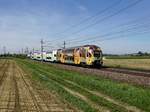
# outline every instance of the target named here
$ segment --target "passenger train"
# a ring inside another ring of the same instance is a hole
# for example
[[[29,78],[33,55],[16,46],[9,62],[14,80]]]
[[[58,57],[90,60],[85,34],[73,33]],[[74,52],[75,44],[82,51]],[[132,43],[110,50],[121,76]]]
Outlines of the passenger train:
[[[32,54],[31,53],[31,57],[32,59],[41,60],[51,62],[57,62],[67,64],[83,65],[96,66],[102,66],[103,62],[102,57],[102,52],[101,48],[95,45],[86,45],[82,46],[73,47],[65,49],[60,49],[49,52],[38,53],[36,52]]]

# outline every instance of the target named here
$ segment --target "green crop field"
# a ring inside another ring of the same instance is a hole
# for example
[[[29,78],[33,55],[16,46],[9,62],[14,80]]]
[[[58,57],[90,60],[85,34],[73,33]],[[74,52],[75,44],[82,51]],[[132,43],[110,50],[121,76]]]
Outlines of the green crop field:
[[[150,59],[105,59],[104,62],[104,66],[112,67],[121,68],[135,69],[140,70],[150,70]]]
[[[145,111],[149,112],[150,110],[150,89],[148,88],[141,87],[135,86],[125,83],[121,83],[113,81],[109,79],[105,79],[101,77],[91,76],[87,74],[88,75],[84,75],[81,73],[76,73],[78,72],[64,70],[60,68],[56,68],[55,66],[32,61],[30,60],[25,60],[17,59],[16,61],[24,71],[30,73],[32,77],[33,80],[38,81],[43,85],[43,87],[47,88],[51,91],[53,91],[61,97],[61,99],[67,102],[71,105],[79,110],[86,112],[95,112],[99,111],[103,112],[107,111],[116,112],[127,112],[131,111],[134,112],[141,111]]]

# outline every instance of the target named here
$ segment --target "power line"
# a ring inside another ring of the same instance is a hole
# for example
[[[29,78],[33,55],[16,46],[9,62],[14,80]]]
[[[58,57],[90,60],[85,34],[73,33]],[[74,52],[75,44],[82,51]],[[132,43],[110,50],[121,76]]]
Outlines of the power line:
[[[95,14],[84,19],[79,22],[79,23],[72,25],[68,28],[67,27],[64,31],[54,34],[57,35],[58,35],[68,32],[68,31],[73,29],[85,23],[86,23],[96,17],[104,13],[108,10],[114,7],[115,7],[115,6],[120,4],[122,0],[119,0],[109,6],[105,8],[102,10],[101,10]],[[56,41],[60,39],[58,38],[54,40],[51,41]],[[49,42],[51,42],[50,40]]]
[[[137,31],[135,35],[135,33],[133,34],[134,36],[143,34],[147,34],[150,33],[150,30],[146,30],[148,31],[138,32]],[[118,36],[114,37],[111,37],[105,38],[99,41],[103,42],[101,41],[103,41],[115,39],[119,38],[123,38],[120,36],[116,37]],[[128,33],[127,37],[129,35]],[[130,35],[131,35],[131,34],[130,33]],[[126,35],[125,34],[125,36],[126,36]]]
[[[60,33],[55,33],[58,34],[62,34],[66,32],[68,32],[68,30],[70,30],[82,24],[87,22],[92,19],[102,14],[108,10],[112,8],[121,3],[122,0],[119,0],[114,3],[107,7],[102,10],[101,10],[95,14],[82,20],[78,23],[70,26],[70,27],[66,29],[62,32]]]
[[[75,32],[71,33],[71,35],[76,34],[77,34],[92,27],[93,26],[94,26],[108,19],[110,19],[110,18],[115,16],[128,9],[134,6],[143,1],[144,0],[137,0],[136,2],[132,3],[127,6],[123,8],[122,8],[116,12],[101,19],[92,23],[93,24],[90,24],[87,26],[80,29]],[[60,40],[60,39],[59,38],[59,40]]]
[[[43,61],[43,55],[44,45],[43,47],[44,42],[42,38],[41,40],[41,56],[42,60],[40,61]]]
[[[134,21],[129,21],[125,23],[112,27],[111,26],[111,30],[117,29],[123,27],[127,26],[132,25],[132,24],[136,26],[136,25],[140,24],[144,24],[142,23],[138,23],[142,20],[146,21],[143,19],[148,19],[148,22],[150,18],[149,14],[148,16],[145,16],[141,18],[133,20]],[[83,36],[69,40],[67,41],[74,41],[75,39],[75,41],[82,38]],[[90,36],[89,38],[85,38],[87,39],[91,38]],[[137,23],[136,24],[136,22],[137,22]],[[147,24],[147,23],[146,22],[146,24]],[[110,30],[109,29],[109,31],[110,31]],[[93,36],[92,35],[92,37],[93,37]],[[95,36],[94,35],[94,37],[95,37]]]
[[[5,56],[6,53],[6,46],[3,46],[3,50]]]
[[[137,36],[145,34],[149,34],[150,32],[149,28],[148,30],[142,32],[138,32],[132,33],[133,32],[126,34],[125,33],[123,37],[122,35],[114,36],[114,35],[102,38],[98,38],[97,40],[92,40],[91,39],[90,44],[93,42],[96,42],[97,43],[106,41],[120,38],[125,38],[125,36],[133,36],[131,35],[136,36],[137,34]],[[81,44],[87,44],[87,42],[82,43],[84,42],[83,41],[79,44],[83,43]]]
[[[125,31],[128,33],[135,31],[139,29],[144,28],[143,30],[146,31],[148,29],[149,31],[150,26],[147,25],[150,25],[150,24],[146,24],[142,26],[138,26],[126,29],[127,30],[116,31],[118,32],[107,33],[103,35],[96,35],[98,36],[91,37],[87,39],[73,41],[70,43],[82,43],[86,41],[87,42],[88,41],[92,42],[90,41],[96,41],[96,38],[98,40],[102,39],[106,37],[106,38],[110,36],[116,35],[117,33],[117,35],[120,34],[125,33]],[[138,32],[139,32],[139,31],[138,30]]]
[[[66,46],[66,42],[64,41],[63,45],[65,46],[63,47],[65,50]]]
[[[91,42],[94,41],[92,42],[97,41],[94,39],[98,38],[96,39],[99,40],[103,39],[104,40],[106,39],[104,38],[108,38],[108,39],[105,40],[107,40],[110,38],[113,39],[112,36],[117,34],[117,35],[122,33],[126,31],[127,32],[129,33],[137,30],[143,28],[148,28],[149,30],[149,25],[148,27],[149,23],[139,23],[139,19],[140,21],[142,19],[143,21],[143,18],[149,19],[149,17],[146,16],[142,17],[142,18],[127,22],[127,24],[122,24],[119,26],[124,25],[126,26],[129,25],[133,22],[138,22],[138,24],[136,23],[137,24],[134,23],[132,27],[127,28],[127,29],[115,32],[105,33],[107,34],[95,36],[93,37],[87,38],[83,40],[79,40],[75,39],[77,40],[70,42],[73,43],[78,43],[78,42],[82,43],[82,42],[91,40]],[[144,32],[147,33],[149,32]],[[101,38],[99,38],[100,36]],[[103,38],[101,37],[105,37]]]
[[[86,40],[90,40],[101,37],[110,36],[115,34],[122,33],[126,31],[136,30],[139,29],[149,27],[148,25],[150,25],[150,24],[146,23],[144,24],[143,24],[140,26],[138,26],[136,25],[130,28],[127,28],[127,29],[115,32],[112,32],[101,35],[94,36],[80,40],[81,39],[75,39],[71,41],[72,43],[76,42],[80,41],[78,42]],[[80,38],[81,38],[81,37],[80,36]]]
[[[92,26],[93,26],[101,22],[105,21],[105,20],[110,18],[119,14],[125,10],[126,10],[134,6],[144,0],[137,0],[136,2],[132,3],[129,5],[123,8],[112,14],[105,17],[100,20],[96,21],[91,24],[90,24],[87,26],[77,31],[72,33],[73,34],[78,34],[78,33],[83,31],[91,27]],[[110,38],[112,37],[108,37],[108,39],[107,36],[113,36],[115,34],[120,34],[124,32],[125,31],[132,32],[130,31],[135,31],[136,28],[132,27],[134,28],[129,28],[129,29],[116,32],[108,33],[104,34],[106,35],[102,35],[103,37],[107,37],[105,38],[100,38],[100,39],[105,40],[105,39],[109,40],[109,38],[113,39],[115,37]],[[90,36],[90,40],[92,41],[95,41],[96,38],[98,38],[99,40],[98,36],[96,37],[95,38],[91,38]],[[63,45],[64,45],[63,49],[64,48],[66,47],[66,42],[64,41]],[[77,40],[83,42],[85,41],[83,40]],[[138,25],[137,30],[139,28],[140,29]],[[99,37],[101,37],[101,36],[100,34]],[[43,44],[45,44],[44,41]],[[149,32],[144,32],[147,33]],[[51,42],[53,41],[48,41]],[[141,33],[140,31],[139,33]],[[42,46],[42,44],[40,45]],[[43,47],[45,47],[44,45]],[[40,48],[42,49],[42,47]],[[135,25],[136,27],[136,24]]]
[[[108,19],[110,19],[110,18],[115,16],[128,9],[134,6],[143,1],[144,0],[137,0],[136,2],[132,3],[129,5],[121,9],[114,13],[99,20],[91,24],[90,24],[87,26],[83,28],[78,30],[78,31],[71,33],[72,34],[78,34],[78,33],[83,31],[87,29],[92,27],[93,26],[98,24]]]

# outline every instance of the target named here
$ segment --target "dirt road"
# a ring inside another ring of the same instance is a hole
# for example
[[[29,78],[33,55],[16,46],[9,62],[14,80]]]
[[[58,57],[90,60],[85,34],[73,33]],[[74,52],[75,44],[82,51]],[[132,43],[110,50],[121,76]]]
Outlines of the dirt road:
[[[38,87],[28,76],[28,74],[25,74],[21,68],[12,60],[2,60],[4,61],[0,62],[0,112],[65,112],[63,111],[71,112],[75,111],[70,105],[60,101],[59,98],[52,93],[38,85]]]

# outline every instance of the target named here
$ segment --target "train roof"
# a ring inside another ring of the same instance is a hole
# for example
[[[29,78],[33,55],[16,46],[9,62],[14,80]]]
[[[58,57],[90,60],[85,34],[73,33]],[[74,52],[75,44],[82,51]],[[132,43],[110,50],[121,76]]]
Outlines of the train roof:
[[[69,50],[77,48],[86,47],[96,47],[97,48],[99,46],[93,45],[85,45],[81,46],[78,46],[72,47],[65,49],[62,50]],[[100,48],[101,47],[99,47],[99,48]]]

